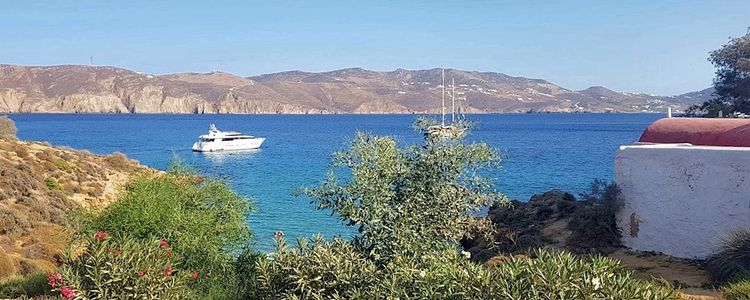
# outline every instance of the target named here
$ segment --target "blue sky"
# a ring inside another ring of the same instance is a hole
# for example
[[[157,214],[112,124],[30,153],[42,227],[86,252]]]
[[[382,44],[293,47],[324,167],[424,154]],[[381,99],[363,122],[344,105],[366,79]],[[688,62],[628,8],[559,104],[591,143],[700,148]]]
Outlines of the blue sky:
[[[324,71],[349,67],[361,67],[379,71],[441,67],[500,72],[511,75],[546,79],[571,89],[583,89],[589,86],[602,85],[617,90],[668,95],[698,90],[710,85],[714,69],[706,59],[709,52],[733,37],[745,34],[750,23],[750,0],[702,1],[527,1],[184,1],[3,1],[0,9],[0,63],[31,65],[88,64],[92,55],[96,65],[113,65],[147,73],[202,72],[221,70],[245,76],[289,70]]]

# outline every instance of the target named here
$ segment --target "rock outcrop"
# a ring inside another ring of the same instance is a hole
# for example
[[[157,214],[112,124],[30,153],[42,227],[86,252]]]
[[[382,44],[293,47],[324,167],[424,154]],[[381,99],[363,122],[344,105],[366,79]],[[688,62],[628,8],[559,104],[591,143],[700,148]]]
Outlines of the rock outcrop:
[[[15,113],[169,113],[192,114],[227,113],[244,114],[427,113],[439,113],[442,92],[441,69],[419,70],[400,69],[390,72],[377,72],[356,68],[317,73],[295,71],[270,74],[246,78],[222,72],[161,75],[149,75],[119,68],[69,65],[48,67],[0,65],[0,112]],[[649,95],[615,92],[602,87],[594,87],[580,91],[573,91],[543,80],[509,76],[504,74],[488,72],[475,72],[447,69],[446,78],[455,79],[456,106],[463,112],[475,113],[514,112],[664,112],[669,105],[676,111],[702,101],[706,93],[695,93],[689,97],[661,97]],[[451,98],[447,94],[446,98],[449,105]]]

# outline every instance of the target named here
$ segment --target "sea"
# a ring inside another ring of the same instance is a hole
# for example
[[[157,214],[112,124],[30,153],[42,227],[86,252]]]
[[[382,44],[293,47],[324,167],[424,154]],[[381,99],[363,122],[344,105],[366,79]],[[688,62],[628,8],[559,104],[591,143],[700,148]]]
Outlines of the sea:
[[[19,130],[18,137],[25,140],[46,141],[53,145],[84,149],[101,155],[118,151],[150,167],[165,170],[175,155],[195,167],[200,173],[226,181],[237,192],[251,200],[256,210],[248,217],[256,248],[262,251],[273,250],[273,232],[282,230],[288,239],[317,235],[350,237],[355,229],[346,226],[330,211],[318,211],[308,198],[294,196],[295,189],[315,185],[323,179],[330,166],[332,152],[343,149],[357,131],[394,137],[400,145],[406,146],[422,142],[422,135],[411,127],[418,116],[412,115],[179,115],[157,114],[10,114]],[[465,116],[477,126],[466,139],[472,142],[484,142],[495,148],[502,156],[501,168],[488,172],[495,180],[496,189],[510,198],[525,201],[532,195],[555,189],[562,189],[576,195],[585,190],[594,179],[612,180],[614,159],[619,146],[636,141],[647,126],[663,116],[659,114],[612,114],[486,114]],[[221,130],[230,130],[268,138],[261,149],[256,151],[217,153],[193,153],[190,148],[199,135],[205,133],[212,122]]]

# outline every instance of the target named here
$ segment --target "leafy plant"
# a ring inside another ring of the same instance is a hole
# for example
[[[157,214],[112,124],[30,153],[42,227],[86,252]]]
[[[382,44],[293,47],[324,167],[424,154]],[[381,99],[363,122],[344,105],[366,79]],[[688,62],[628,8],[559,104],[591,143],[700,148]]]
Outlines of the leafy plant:
[[[33,297],[48,295],[51,295],[51,289],[47,281],[47,275],[42,272],[37,272],[22,276],[13,276],[0,280],[0,298],[8,298]]]
[[[721,282],[726,281],[744,273],[750,272],[750,229],[742,229],[731,233],[721,239],[718,253],[709,258],[706,263],[706,269],[714,280]]]
[[[580,198],[586,205],[577,208],[571,215],[568,228],[572,230],[574,234],[575,243],[579,244],[583,244],[593,248],[602,248],[616,246],[620,246],[621,231],[616,223],[616,213],[622,207],[623,203],[620,190],[615,183],[608,183],[603,180],[594,180],[591,184],[589,190],[581,194]]]
[[[189,175],[169,173],[161,176],[145,176],[137,178],[130,182],[126,188],[126,192],[119,200],[99,213],[84,213],[76,217],[80,222],[78,231],[84,234],[90,234],[97,230],[105,230],[111,232],[127,232],[132,238],[145,239],[160,237],[169,240],[175,252],[182,253],[181,265],[186,268],[196,270],[202,274],[200,291],[211,294],[231,294],[235,279],[232,264],[237,255],[247,244],[251,236],[247,223],[247,216],[251,209],[249,200],[236,194],[223,182]]]
[[[49,176],[44,178],[45,185],[51,190],[63,191],[62,190],[62,188],[55,178]]]
[[[182,268],[180,255],[172,250],[168,242],[157,238],[145,239],[138,239],[127,236],[121,236],[117,238],[110,238],[107,232],[100,231],[92,238],[86,240],[64,256],[60,272],[49,276],[48,281],[52,289],[64,298],[73,299],[168,299],[187,298],[193,295],[188,287],[191,282],[198,280],[189,269]],[[83,249],[77,254],[76,248]]]
[[[400,149],[392,138],[374,136],[359,132],[349,144],[349,149],[335,153],[333,160],[334,169],[318,187],[305,189],[303,193],[311,198],[319,209],[330,209],[336,212],[341,219],[358,228],[360,234],[353,238],[353,245],[369,257],[386,262],[397,255],[420,255],[424,252],[446,247],[454,248],[458,240],[472,232],[492,232],[484,218],[476,218],[470,214],[484,207],[504,202],[504,197],[492,191],[492,180],[479,175],[482,169],[498,165],[497,154],[485,144],[466,144],[460,139],[430,140],[423,145]],[[483,230],[472,231],[480,226]]]
[[[750,281],[740,281],[731,283],[722,289],[723,295],[727,300],[745,300],[750,299]]]
[[[487,267],[473,263],[462,252],[446,250],[427,253],[418,257],[396,257],[385,265],[379,266],[362,254],[350,243],[337,239],[326,241],[319,237],[310,240],[299,240],[295,248],[288,248],[282,238],[277,241],[277,251],[266,259],[261,258],[256,263],[254,273],[257,279],[257,289],[250,299],[522,299],[526,300],[545,299],[676,299],[676,291],[667,283],[652,283],[635,279],[632,274],[622,269],[616,261],[599,256],[594,256],[588,259],[580,259],[566,252],[536,251],[533,258],[512,257],[495,267]]]

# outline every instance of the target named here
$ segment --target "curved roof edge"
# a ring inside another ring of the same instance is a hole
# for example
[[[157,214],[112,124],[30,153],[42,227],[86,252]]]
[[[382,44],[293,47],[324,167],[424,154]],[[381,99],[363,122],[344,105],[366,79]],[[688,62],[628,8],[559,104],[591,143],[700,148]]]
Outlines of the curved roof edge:
[[[750,119],[720,119],[698,118],[664,118],[653,123],[644,131],[638,142],[653,143],[689,143],[694,145],[715,146],[746,147],[750,147]]]

